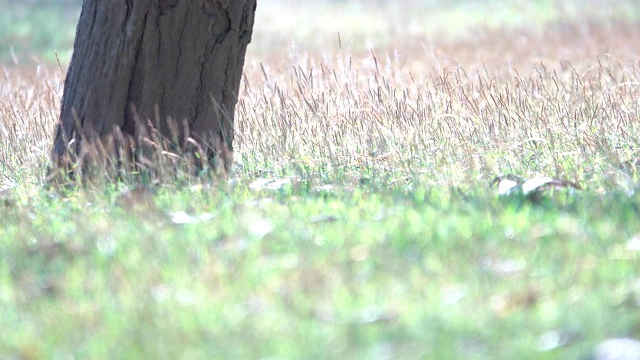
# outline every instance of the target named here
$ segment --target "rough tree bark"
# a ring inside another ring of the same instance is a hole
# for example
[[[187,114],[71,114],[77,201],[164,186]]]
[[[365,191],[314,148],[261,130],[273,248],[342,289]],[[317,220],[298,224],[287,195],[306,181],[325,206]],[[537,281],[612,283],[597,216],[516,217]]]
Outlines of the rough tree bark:
[[[150,132],[159,133],[184,149],[187,145],[187,137],[193,138],[206,153],[200,155],[228,171],[232,157],[234,109],[237,99],[246,49],[251,39],[257,0],[84,0],[76,34],[74,51],[64,87],[60,117],[52,149],[52,162],[58,168],[67,169],[81,158],[83,151],[99,142],[101,146],[116,133],[120,139],[128,139],[137,162],[144,153]]]

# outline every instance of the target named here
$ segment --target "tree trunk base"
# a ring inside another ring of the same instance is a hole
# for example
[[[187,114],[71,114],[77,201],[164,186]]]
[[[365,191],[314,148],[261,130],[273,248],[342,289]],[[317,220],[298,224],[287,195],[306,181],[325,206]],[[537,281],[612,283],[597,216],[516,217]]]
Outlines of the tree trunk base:
[[[109,179],[142,172],[160,174],[183,172],[196,175],[209,170],[218,175],[228,175],[232,163],[234,115],[247,47],[251,40],[257,0],[145,0],[125,1],[84,0],[74,44],[74,51],[65,84],[60,117],[51,153],[53,169],[49,174],[51,178],[83,179],[107,173]]]
[[[198,135],[199,140],[189,136],[189,131],[184,131],[185,138],[179,142],[164,136],[154,127],[148,124],[143,137],[128,133],[123,133],[120,128],[115,128],[113,132],[105,136],[82,137],[71,141],[67,150],[60,156],[54,158],[53,166],[48,169],[47,182],[60,184],[69,183],[93,183],[116,182],[136,179],[148,182],[163,182],[177,178],[211,176],[221,179],[228,179],[233,167],[233,153],[218,135],[205,139]]]

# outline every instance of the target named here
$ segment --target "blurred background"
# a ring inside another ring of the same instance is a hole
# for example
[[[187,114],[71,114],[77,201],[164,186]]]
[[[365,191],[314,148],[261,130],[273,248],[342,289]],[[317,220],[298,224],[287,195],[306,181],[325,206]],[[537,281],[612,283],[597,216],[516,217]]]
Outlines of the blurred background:
[[[440,49],[460,48],[472,45],[478,46],[494,33],[512,34],[520,32],[543,35],[549,31],[571,31],[584,34],[592,33],[594,24],[600,27],[614,26],[624,33],[624,25],[629,23],[628,30],[633,32],[640,13],[640,2],[636,0],[537,0],[532,1],[510,0],[258,0],[258,11],[253,40],[247,56],[261,61],[293,51],[319,53],[343,50],[351,54],[366,54],[372,50],[413,52],[418,48]],[[82,4],[82,0],[0,0],[0,64],[57,63],[58,59],[63,66],[69,62],[72,51],[75,28]],[[605,18],[606,24],[598,23]]]

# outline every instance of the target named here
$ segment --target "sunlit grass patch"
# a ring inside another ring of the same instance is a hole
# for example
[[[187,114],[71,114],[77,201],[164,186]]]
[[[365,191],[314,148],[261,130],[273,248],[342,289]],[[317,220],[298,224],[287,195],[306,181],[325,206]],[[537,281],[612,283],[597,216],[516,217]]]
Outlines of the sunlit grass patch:
[[[640,322],[628,298],[633,296],[638,254],[628,245],[639,225],[635,199],[620,193],[603,202],[599,195],[549,197],[543,204],[513,204],[481,191],[464,195],[435,187],[419,195],[395,195],[359,190],[352,193],[295,191],[285,196],[272,189],[256,193],[240,187],[228,193],[214,189],[173,189],[159,189],[142,210],[123,207],[123,193],[108,191],[103,194],[78,193],[61,201],[35,196],[25,203],[4,207],[2,247],[6,266],[2,274],[3,302],[7,310],[1,339],[9,354],[107,354],[124,347],[128,354],[177,356],[187,353],[200,357],[261,357],[275,354],[289,358],[335,356],[359,358],[376,351],[412,358],[456,358],[467,353],[479,358],[499,358],[578,355],[588,351],[593,340],[630,331]],[[548,344],[544,335],[552,331],[573,336],[567,345]],[[54,326],[58,335],[47,335],[41,332]]]

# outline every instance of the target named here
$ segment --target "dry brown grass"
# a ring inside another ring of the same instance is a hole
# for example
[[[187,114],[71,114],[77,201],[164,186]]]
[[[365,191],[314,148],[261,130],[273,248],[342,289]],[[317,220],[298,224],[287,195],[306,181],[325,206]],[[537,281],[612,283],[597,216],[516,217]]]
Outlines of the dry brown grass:
[[[594,189],[629,188],[637,181],[640,83],[640,39],[633,35],[638,23],[620,13],[624,6],[604,8],[598,16],[594,10],[584,19],[577,19],[566,5],[544,20],[498,25],[479,20],[467,29],[448,32],[443,27],[419,26],[410,14],[427,22],[431,15],[420,7],[398,9],[389,16],[382,10],[361,11],[354,17],[336,14],[332,28],[317,29],[314,23],[296,33],[286,34],[299,23],[266,22],[288,3],[272,2],[273,6],[261,12],[245,68],[245,76],[237,111],[235,157],[238,163],[237,177],[242,181],[267,174],[274,176],[295,175],[321,183],[351,184],[374,181],[403,188],[417,183],[461,186],[488,181],[500,173],[553,175],[576,181]],[[5,67],[0,77],[0,139],[3,182],[41,183],[59,103],[62,70],[42,67],[35,71]],[[332,5],[323,4],[324,8],[306,4],[307,13],[323,19]],[[367,22],[382,24],[380,29],[358,28]]]
[[[52,135],[59,108],[63,84],[63,78],[60,69],[38,66],[35,70],[3,67],[0,76],[0,165],[2,170],[0,180],[0,191],[18,183],[25,183],[29,185],[40,184],[46,167],[49,149],[52,139]]]
[[[640,42],[633,34],[637,24],[629,19],[615,17],[613,8],[602,12],[613,17],[606,21],[594,15],[582,20],[551,20],[543,26],[534,20],[528,25],[499,27],[477,26],[475,30],[434,38],[425,31],[406,36],[400,36],[401,29],[394,29],[396,42],[370,51],[354,49],[353,53],[339,48],[338,35],[320,32],[318,38],[333,36],[334,46],[326,45],[321,51],[289,52],[287,57],[272,59],[273,53],[264,51],[264,62],[259,55],[264,49],[254,49],[258,60],[250,58],[245,73],[247,77],[239,108],[240,147],[242,160],[254,164],[269,164],[272,171],[291,167],[321,175],[333,171],[354,180],[363,178],[384,179],[386,183],[402,184],[417,180],[422,183],[462,185],[490,178],[500,173],[545,174],[568,178],[597,188],[630,187],[637,177],[638,143],[638,58]],[[350,35],[342,34],[341,44],[350,36],[364,42],[367,36],[354,30]]]

